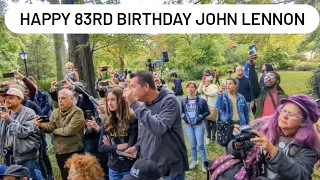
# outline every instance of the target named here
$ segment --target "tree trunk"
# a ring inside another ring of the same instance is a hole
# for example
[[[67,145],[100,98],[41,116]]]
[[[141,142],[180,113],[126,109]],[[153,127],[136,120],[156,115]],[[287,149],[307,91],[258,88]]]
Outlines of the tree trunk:
[[[64,42],[64,35],[62,34],[53,34],[54,43],[55,53],[56,61],[57,79],[59,81],[64,79],[65,73],[65,68],[64,66],[66,62],[66,48]]]
[[[91,95],[95,97],[99,97],[96,91],[95,90],[95,78],[94,74],[93,57],[93,52],[88,44],[89,38],[89,34],[68,34],[67,37],[68,43],[69,61],[73,63],[78,70],[80,79],[84,81],[86,84],[86,90],[88,90]],[[78,1],[76,0],[62,0],[62,4],[73,4]],[[80,48],[78,47],[81,46]]]
[[[68,43],[69,57],[69,61],[73,63],[78,70],[80,79],[84,81],[86,84],[86,88],[90,93],[92,95],[96,97],[97,97],[97,93],[95,90],[95,79],[94,75],[93,58],[93,50],[92,52],[89,46],[83,46],[84,45],[86,45],[89,40],[89,34],[69,34],[67,35]],[[81,45],[84,47],[78,48],[79,47],[77,46]]]
[[[121,56],[119,57],[120,65],[120,72],[123,76],[124,74],[124,61],[123,56]]]
[[[64,35],[62,34],[53,34],[54,45],[56,61],[57,80],[58,81],[60,81],[64,79],[65,73],[65,68],[64,66],[66,62],[66,48],[64,42]],[[50,4],[60,4],[60,1],[58,0],[50,0]]]

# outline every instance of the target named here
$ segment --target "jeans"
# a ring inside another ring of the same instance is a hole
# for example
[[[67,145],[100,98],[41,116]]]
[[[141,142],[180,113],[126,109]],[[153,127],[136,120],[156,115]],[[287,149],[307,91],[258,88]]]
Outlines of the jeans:
[[[204,123],[199,124],[201,125],[193,125],[193,126],[185,124],[186,133],[190,144],[193,160],[193,161],[197,161],[197,146],[199,149],[202,161],[202,163],[207,160],[206,155],[206,150],[204,145],[204,141],[205,127]]]
[[[248,107],[249,111],[248,113],[249,115],[249,120],[250,122],[250,117],[251,111],[250,106],[250,102],[247,102]]]
[[[39,179],[39,177],[37,178],[36,174],[36,170],[38,170],[38,174],[40,172],[39,169],[40,169],[39,162],[36,160],[29,160],[24,162],[20,165],[27,167],[29,170],[31,178],[35,179],[35,180],[42,180],[41,178]]]
[[[185,176],[183,175],[178,175],[180,176],[172,177],[162,177],[163,180],[185,180]]]
[[[209,120],[205,120],[205,124],[207,133],[207,138],[214,141],[216,140],[216,129],[217,129],[216,125],[216,121]]]
[[[121,173],[113,170],[109,168],[109,180],[120,180],[125,177],[129,175],[130,173],[130,171]]]

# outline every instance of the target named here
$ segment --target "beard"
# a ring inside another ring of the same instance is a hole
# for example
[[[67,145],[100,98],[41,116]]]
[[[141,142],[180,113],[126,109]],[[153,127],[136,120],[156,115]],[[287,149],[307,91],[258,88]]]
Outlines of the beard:
[[[266,84],[265,88],[269,90],[270,89],[272,89],[276,87],[277,85],[278,84],[275,84],[268,86]]]

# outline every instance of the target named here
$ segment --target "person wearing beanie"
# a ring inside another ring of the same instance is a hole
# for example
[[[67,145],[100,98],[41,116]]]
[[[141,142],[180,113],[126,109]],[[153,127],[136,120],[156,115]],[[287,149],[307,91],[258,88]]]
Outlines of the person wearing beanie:
[[[266,153],[267,179],[286,179],[295,180],[310,179],[312,178],[313,168],[317,158],[320,154],[320,142],[312,125],[317,122],[320,116],[319,115],[317,104],[307,96],[302,94],[301,94],[291,96],[288,98],[281,99],[280,104],[275,113],[271,116],[263,117],[253,121],[250,125],[254,130],[250,131],[257,136],[242,144],[231,142],[228,147],[228,151],[233,155],[237,153],[240,146],[244,149],[256,145],[263,149]]]

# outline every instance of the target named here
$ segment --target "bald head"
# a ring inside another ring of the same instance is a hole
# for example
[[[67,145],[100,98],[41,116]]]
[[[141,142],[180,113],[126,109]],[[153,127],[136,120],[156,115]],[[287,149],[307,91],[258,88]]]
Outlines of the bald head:
[[[237,66],[236,69],[236,73],[238,78],[242,78],[244,74],[244,70],[243,66]]]

